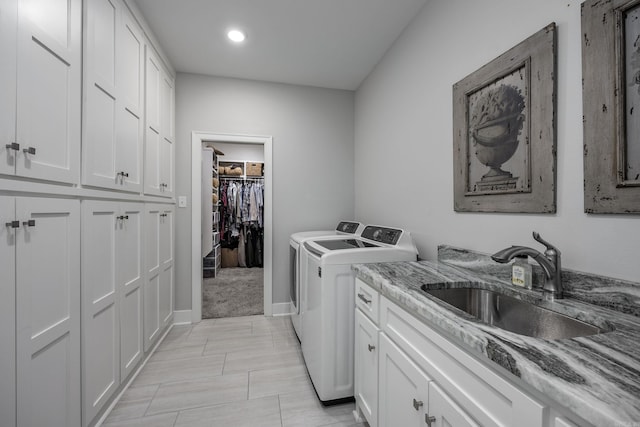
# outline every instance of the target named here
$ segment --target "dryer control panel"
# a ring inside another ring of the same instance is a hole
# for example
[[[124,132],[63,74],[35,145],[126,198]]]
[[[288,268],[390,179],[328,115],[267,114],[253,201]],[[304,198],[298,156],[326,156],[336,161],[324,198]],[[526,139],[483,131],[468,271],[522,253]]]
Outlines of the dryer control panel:
[[[376,226],[366,226],[361,235],[364,238],[390,245],[396,245],[398,242],[403,232],[402,230]]]

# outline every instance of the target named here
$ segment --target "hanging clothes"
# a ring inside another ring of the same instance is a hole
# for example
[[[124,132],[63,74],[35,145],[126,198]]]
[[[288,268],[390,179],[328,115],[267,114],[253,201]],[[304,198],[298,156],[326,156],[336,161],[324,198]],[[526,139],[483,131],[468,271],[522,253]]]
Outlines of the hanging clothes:
[[[226,248],[238,248],[238,261],[240,266],[253,267],[263,267],[263,255],[262,250],[263,246],[264,202],[264,185],[262,180],[242,180],[222,178],[220,183],[221,205],[221,245]]]

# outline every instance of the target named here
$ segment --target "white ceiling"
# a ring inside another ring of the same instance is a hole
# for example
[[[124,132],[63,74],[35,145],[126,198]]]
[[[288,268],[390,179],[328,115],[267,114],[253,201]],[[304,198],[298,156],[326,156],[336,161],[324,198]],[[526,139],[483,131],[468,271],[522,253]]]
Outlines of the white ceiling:
[[[355,90],[370,72],[427,0],[134,0],[137,4],[175,69],[179,72],[192,73],[340,89]],[[235,45],[226,40],[226,32],[231,26],[246,30],[247,39],[243,45]]]

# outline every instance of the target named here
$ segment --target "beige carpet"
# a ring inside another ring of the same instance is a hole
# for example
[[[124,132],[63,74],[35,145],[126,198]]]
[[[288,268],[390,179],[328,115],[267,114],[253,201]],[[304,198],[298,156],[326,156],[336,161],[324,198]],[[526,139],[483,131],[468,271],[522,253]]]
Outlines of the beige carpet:
[[[203,299],[202,318],[221,318],[263,314],[263,298],[264,292],[262,268],[222,268],[217,277],[203,279]]]

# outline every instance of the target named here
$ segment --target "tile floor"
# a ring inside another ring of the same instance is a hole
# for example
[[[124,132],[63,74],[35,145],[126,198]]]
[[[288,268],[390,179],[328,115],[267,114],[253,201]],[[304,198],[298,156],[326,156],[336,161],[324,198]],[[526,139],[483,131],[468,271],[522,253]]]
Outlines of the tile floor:
[[[352,414],[354,403],[324,407],[318,401],[307,373],[300,348],[289,317],[246,316],[242,317],[204,320],[197,325],[174,326],[135,380],[109,415],[102,426],[195,427],[203,426],[246,427],[348,427],[366,427],[366,424],[356,424]]]

